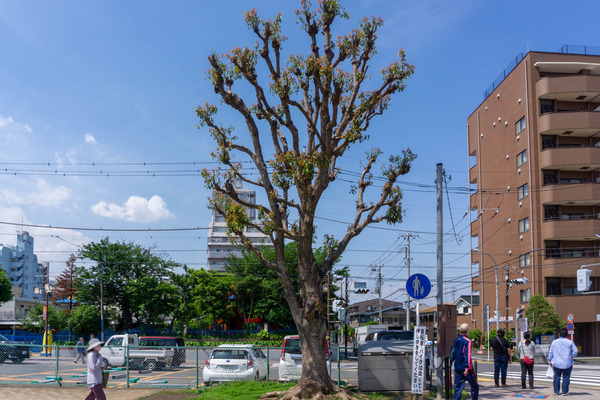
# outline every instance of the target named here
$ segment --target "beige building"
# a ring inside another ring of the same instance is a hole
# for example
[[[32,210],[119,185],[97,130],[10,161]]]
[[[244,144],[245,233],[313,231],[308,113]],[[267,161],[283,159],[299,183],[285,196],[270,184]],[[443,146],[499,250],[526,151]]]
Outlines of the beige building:
[[[600,48],[563,46],[558,53],[531,52],[517,56],[484,95],[484,100],[468,118],[468,145],[470,160],[469,170],[472,247],[482,251],[471,255],[477,273],[472,282],[474,291],[479,291],[480,303],[472,308],[478,327],[484,327],[484,308],[488,304],[492,318],[498,301],[500,326],[514,329],[516,310],[527,308],[529,297],[540,293],[553,305],[562,319],[573,313],[575,328],[575,341],[585,355],[600,356],[600,294],[581,294],[577,289],[576,272],[581,266],[600,263],[600,143]],[[600,265],[592,266],[592,291],[600,291]],[[510,284],[511,279],[526,278],[528,282],[520,285]]]

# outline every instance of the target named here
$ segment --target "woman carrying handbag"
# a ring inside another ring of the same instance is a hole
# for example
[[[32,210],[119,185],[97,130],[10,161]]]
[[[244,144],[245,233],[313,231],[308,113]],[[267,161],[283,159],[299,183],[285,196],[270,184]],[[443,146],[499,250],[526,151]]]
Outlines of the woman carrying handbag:
[[[526,375],[530,376],[529,377],[529,388],[532,389],[534,388],[534,377],[533,373],[534,367],[535,344],[531,340],[531,333],[526,331],[523,335],[524,340],[520,342],[518,347],[519,351],[520,362],[521,368],[521,380],[522,388],[525,389],[526,387]]]

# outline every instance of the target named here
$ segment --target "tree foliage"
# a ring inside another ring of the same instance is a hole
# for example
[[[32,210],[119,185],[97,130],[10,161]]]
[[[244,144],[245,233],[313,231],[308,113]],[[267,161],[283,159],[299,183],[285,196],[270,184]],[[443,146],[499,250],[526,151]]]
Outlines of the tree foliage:
[[[27,316],[23,319],[22,324],[26,330],[38,332],[43,332],[45,328],[45,321],[43,318],[43,310],[46,304],[36,303],[29,309]],[[62,310],[58,310],[50,304],[48,308],[48,325],[52,330],[61,331],[67,327],[68,314]]]
[[[0,265],[0,304],[9,301],[13,299],[12,284],[8,276],[2,267]]]
[[[235,315],[234,302],[230,298],[233,294],[233,280],[231,276],[209,272],[203,270],[188,270],[190,276],[192,291],[191,291],[193,300],[192,305],[195,324],[200,327],[206,328],[216,324],[228,324],[230,318]]]
[[[529,327],[530,331],[534,334],[551,334],[556,332],[564,325],[564,321],[561,321],[555,309],[541,294],[533,295],[529,300],[529,306],[525,313],[528,319]]]
[[[367,132],[373,120],[388,109],[394,95],[405,89],[405,81],[413,72],[414,67],[406,62],[404,51],[400,50],[397,59],[382,70],[377,80],[369,72],[369,66],[376,51],[377,32],[384,22],[380,18],[366,17],[348,34],[335,37],[331,27],[337,18],[349,19],[338,0],[322,0],[314,9],[309,1],[302,1],[296,13],[298,23],[308,36],[306,53],[286,54],[283,47],[287,38],[282,31],[282,15],[269,20],[261,19],[255,10],[245,13],[245,22],[258,40],[254,47],[239,47],[227,53],[210,55],[208,76],[221,103],[239,113],[243,120],[246,137],[239,139],[233,127],[217,122],[217,105],[208,103],[196,109],[200,127],[207,127],[217,145],[213,155],[225,168],[202,172],[207,186],[215,192],[210,206],[225,217],[231,236],[255,253],[261,264],[275,271],[283,286],[283,291],[302,340],[304,366],[298,388],[301,397],[333,392],[334,388],[327,374],[325,360],[326,308],[322,300],[322,289],[325,277],[353,239],[369,225],[384,221],[390,224],[402,222],[402,192],[396,184],[397,179],[408,172],[415,155],[408,149],[387,158],[378,177],[375,172],[383,152],[376,148],[367,153],[360,172],[349,192],[356,197],[355,214],[340,240],[328,234],[322,240],[328,253],[322,263],[318,263],[312,250],[315,237],[315,213],[324,193],[341,173],[337,162],[353,146],[370,138]],[[239,197],[232,182],[236,179],[263,190],[266,201],[254,204]],[[257,230],[268,236],[274,246],[276,258],[270,261],[262,249],[256,246],[246,234],[248,228]],[[298,292],[285,259],[286,241],[294,241],[298,254]],[[251,160],[258,173],[257,179],[242,175],[240,160]],[[258,220],[249,219],[246,209],[257,209]],[[381,179],[382,188],[373,190],[376,177]]]
[[[69,310],[73,310],[74,301],[76,296],[75,281],[76,265],[75,267],[76,256],[72,253],[66,263],[66,267],[56,279],[55,288],[53,294],[53,301],[55,305],[57,301],[63,301],[67,303]]]
[[[101,317],[100,308],[97,306],[91,306],[83,303],[70,313],[68,320],[68,327],[75,332],[81,335],[95,334],[101,331]],[[105,316],[105,320],[110,320],[110,314],[108,311]]]
[[[175,289],[169,282],[172,271],[178,264],[161,256],[153,254],[151,248],[144,248],[131,242],[111,242],[108,238],[104,238],[99,242],[93,242],[85,245],[79,252],[78,258],[95,261],[97,264],[88,268],[80,267],[76,270],[75,286],[78,293],[78,301],[96,307],[100,306],[100,281],[103,285],[104,303],[107,308],[112,307],[120,312],[117,330],[127,330],[133,327],[134,319],[142,323],[155,324],[159,321],[164,321]]]

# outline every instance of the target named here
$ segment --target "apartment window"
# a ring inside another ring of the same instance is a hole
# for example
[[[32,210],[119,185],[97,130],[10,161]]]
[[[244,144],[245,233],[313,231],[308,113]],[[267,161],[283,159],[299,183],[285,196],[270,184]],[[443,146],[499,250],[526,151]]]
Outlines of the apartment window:
[[[526,125],[525,120],[525,116],[520,119],[520,120],[516,122],[515,127],[515,132],[517,135],[525,129]]]
[[[527,161],[527,154],[525,149],[524,151],[523,151],[517,155],[517,167],[519,167],[526,163]]]
[[[547,240],[549,241],[545,241],[546,251],[546,258],[560,258],[561,256],[560,242],[558,241],[553,241]]]
[[[518,196],[518,200],[520,200],[528,196],[528,186],[529,185],[525,184],[521,186],[520,186],[517,191]]]
[[[560,295],[562,294],[561,287],[561,278],[549,277],[547,279],[546,277],[547,291],[546,295]]]
[[[529,300],[531,295],[531,291],[529,288],[527,289],[520,290],[520,302],[523,303],[528,303]]]
[[[529,229],[529,218],[525,218],[525,219],[520,220],[518,224],[519,229],[519,233],[523,233],[528,231]]]
[[[530,254],[528,253],[519,256],[519,264],[520,268],[529,267],[530,265]]]

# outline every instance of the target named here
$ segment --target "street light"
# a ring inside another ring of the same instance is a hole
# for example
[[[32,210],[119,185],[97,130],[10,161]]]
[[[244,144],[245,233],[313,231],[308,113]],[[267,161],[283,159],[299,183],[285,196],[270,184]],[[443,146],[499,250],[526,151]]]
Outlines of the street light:
[[[478,249],[473,249],[474,252],[479,252],[486,255],[490,257],[494,263],[495,273],[496,296],[495,302],[496,310],[496,332],[499,328],[499,315],[498,294],[498,277],[497,264],[493,257],[488,253],[482,250]],[[489,314],[488,317],[489,319]]]
[[[52,292],[53,288],[51,284],[47,281],[47,282],[44,286],[44,288],[46,296],[45,319],[45,331],[44,335],[45,339],[45,354],[46,358],[48,356],[49,340],[49,331],[48,333],[49,325],[49,298]]]

